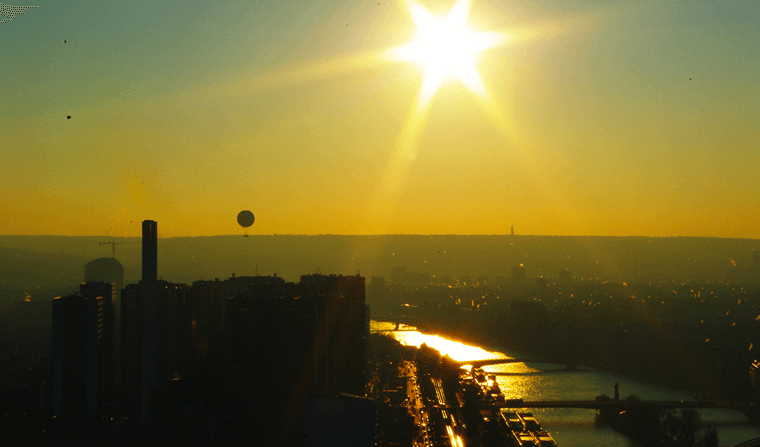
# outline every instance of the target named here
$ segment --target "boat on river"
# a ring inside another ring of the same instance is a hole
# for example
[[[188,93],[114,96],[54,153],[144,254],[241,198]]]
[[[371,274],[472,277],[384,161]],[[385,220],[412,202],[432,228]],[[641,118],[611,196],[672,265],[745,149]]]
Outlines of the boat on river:
[[[548,432],[544,431],[538,431],[533,433],[537,440],[540,447],[556,447],[557,445],[555,441]]]
[[[506,425],[510,430],[519,432],[520,431],[524,431],[525,427],[522,421],[518,416],[516,412],[506,411],[502,411],[501,415]]]
[[[520,412],[516,414],[522,421],[525,426],[526,430],[533,432],[542,430],[542,428],[535,417],[534,417],[532,413],[528,412]]]
[[[517,447],[539,447],[538,441],[533,435],[533,434],[527,431],[520,432],[512,432],[514,442]]]

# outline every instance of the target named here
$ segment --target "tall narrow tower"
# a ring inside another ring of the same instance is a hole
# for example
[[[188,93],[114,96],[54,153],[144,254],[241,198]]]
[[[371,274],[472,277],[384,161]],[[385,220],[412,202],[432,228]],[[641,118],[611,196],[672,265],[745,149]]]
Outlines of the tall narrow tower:
[[[147,220],[142,222],[142,279],[143,283],[155,283],[157,280],[157,222],[155,221]]]
[[[157,324],[157,307],[158,295],[157,272],[157,221],[145,220],[142,224],[143,237],[142,242],[142,279],[141,284],[142,350],[142,416],[147,419],[150,415],[150,392],[157,382],[157,339],[158,335]]]

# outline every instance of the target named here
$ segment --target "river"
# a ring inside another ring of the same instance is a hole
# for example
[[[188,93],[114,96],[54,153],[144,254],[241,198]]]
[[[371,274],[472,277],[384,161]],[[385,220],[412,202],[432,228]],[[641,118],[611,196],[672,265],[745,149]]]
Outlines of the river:
[[[530,363],[515,363],[487,366],[483,369],[497,376],[497,381],[506,398],[521,398],[525,400],[592,400],[600,394],[614,395],[614,385],[618,383],[621,398],[633,394],[643,399],[662,400],[696,400],[691,393],[645,382],[617,374],[581,367],[576,371],[565,370],[561,365]],[[640,447],[638,444],[607,426],[595,424],[595,410],[575,409],[531,409],[533,413],[545,429],[551,433],[559,447],[591,446],[608,447]],[[409,326],[401,325],[402,330],[390,332],[401,344],[419,346],[424,343],[457,360],[469,360],[499,358],[517,358],[507,350],[491,351],[475,346],[467,345],[436,335],[422,333]],[[732,446],[747,440],[760,437],[760,427],[750,424],[742,413],[732,410],[702,409],[700,413],[705,424],[717,429],[720,446]],[[387,330],[395,328],[395,324],[371,321],[371,330]]]

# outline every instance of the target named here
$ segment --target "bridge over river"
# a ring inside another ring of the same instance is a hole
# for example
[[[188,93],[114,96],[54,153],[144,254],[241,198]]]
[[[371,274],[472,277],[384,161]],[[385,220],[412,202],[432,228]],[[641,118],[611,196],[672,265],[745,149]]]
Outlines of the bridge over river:
[[[500,359],[485,359],[475,360],[457,361],[461,365],[471,365],[474,367],[480,367],[490,365],[514,363],[535,363],[556,364],[565,365],[569,368],[575,368],[576,365],[571,364],[567,362],[560,362],[541,359],[521,358],[502,358]]]
[[[598,410],[607,409],[611,410],[616,409],[623,410],[629,407],[636,406],[655,409],[698,408],[711,408],[724,409],[747,410],[754,408],[755,405],[748,403],[709,401],[667,401],[645,400],[638,401],[634,404],[630,404],[625,401],[602,401],[598,400],[588,401],[530,401],[519,399],[509,399],[504,402],[495,402],[481,405],[485,408],[571,408],[594,409]],[[434,406],[435,408],[446,409],[455,409],[460,407],[452,406]]]

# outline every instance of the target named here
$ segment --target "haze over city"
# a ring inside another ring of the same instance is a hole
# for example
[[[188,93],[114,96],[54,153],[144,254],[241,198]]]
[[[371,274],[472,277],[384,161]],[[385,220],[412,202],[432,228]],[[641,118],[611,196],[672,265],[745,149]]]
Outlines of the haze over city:
[[[260,1],[156,3],[41,0],[26,6],[0,4],[0,424],[4,442],[15,445],[264,446],[546,447],[655,445],[681,447],[760,446],[760,314],[760,150],[760,56],[760,1],[467,0]]]
[[[2,140],[0,234],[140,236],[138,222],[149,218],[161,222],[161,237],[242,234],[234,216],[244,208],[257,214],[250,234],[508,234],[512,222],[521,234],[552,235],[758,237],[760,190],[755,171],[760,161],[760,91],[757,86],[760,4],[748,2],[487,1],[229,2],[211,7],[208,2],[186,1],[181,7],[145,2],[42,2],[0,25],[0,133]],[[449,24],[460,34],[444,48],[435,47],[437,26]]]

